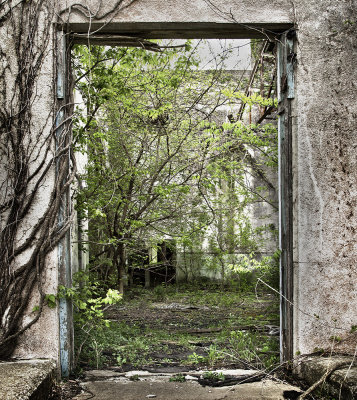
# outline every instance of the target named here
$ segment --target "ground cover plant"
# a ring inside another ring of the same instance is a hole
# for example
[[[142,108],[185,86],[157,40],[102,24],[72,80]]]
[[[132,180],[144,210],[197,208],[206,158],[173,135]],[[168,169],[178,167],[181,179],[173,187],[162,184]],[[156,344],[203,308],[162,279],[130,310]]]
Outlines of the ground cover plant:
[[[139,369],[162,370],[181,372],[193,369],[228,367],[270,369],[279,361],[278,339],[279,311],[278,299],[276,295],[265,290],[240,292],[235,286],[227,287],[223,292],[220,285],[174,285],[163,288],[164,296],[157,297],[155,291],[139,288],[129,290],[121,302],[110,307],[105,316],[111,321],[109,329],[94,332],[93,339],[87,342],[83,349],[79,364],[80,368],[113,368],[125,371]],[[76,341],[81,342],[80,332]]]

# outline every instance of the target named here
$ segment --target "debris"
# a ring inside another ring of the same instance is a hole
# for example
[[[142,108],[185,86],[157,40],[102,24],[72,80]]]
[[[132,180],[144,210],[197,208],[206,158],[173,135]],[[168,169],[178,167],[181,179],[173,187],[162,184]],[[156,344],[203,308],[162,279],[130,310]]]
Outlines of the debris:
[[[202,386],[220,387],[223,386],[231,386],[240,383],[249,383],[261,381],[266,375],[267,374],[262,373],[258,373],[253,375],[250,374],[238,376],[224,376],[224,379],[206,378],[199,378],[198,381]]]
[[[205,306],[197,306],[189,304],[184,304],[175,302],[167,304],[165,303],[153,303],[151,306],[152,308],[166,310],[178,311],[195,310],[209,310],[209,307]]]
[[[185,377],[186,381],[197,381],[198,379],[198,377],[195,377],[190,375],[186,375]]]
[[[208,328],[206,329],[196,329],[184,331],[187,333],[192,334],[201,334],[212,333],[221,332],[222,330],[222,328]]]

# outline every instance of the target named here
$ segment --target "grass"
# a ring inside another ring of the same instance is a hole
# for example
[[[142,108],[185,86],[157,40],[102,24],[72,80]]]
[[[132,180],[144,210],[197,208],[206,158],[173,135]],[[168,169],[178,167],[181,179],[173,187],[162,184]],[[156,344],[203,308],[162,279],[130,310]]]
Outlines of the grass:
[[[185,382],[185,380],[186,380],[184,375],[180,373],[180,374],[175,375],[169,378],[169,381],[172,382]]]
[[[88,340],[82,351],[81,364],[83,368],[119,367],[126,369],[142,368],[146,366],[175,365],[185,365],[194,368],[212,368],[230,365],[251,366],[262,368],[270,368],[279,361],[278,346],[278,338],[267,335],[265,325],[278,325],[279,317],[278,299],[273,295],[263,292],[257,297],[255,293],[249,292],[244,293],[228,288],[223,292],[219,287],[204,288],[188,286],[172,286],[167,288],[161,287],[152,291],[139,288],[129,291],[120,304],[111,309],[108,316],[112,321],[108,329],[95,332]],[[168,304],[176,303],[198,307],[190,309],[158,309],[154,307],[157,302]],[[193,333],[193,329],[213,330],[202,334]],[[76,340],[81,341],[80,333]]]

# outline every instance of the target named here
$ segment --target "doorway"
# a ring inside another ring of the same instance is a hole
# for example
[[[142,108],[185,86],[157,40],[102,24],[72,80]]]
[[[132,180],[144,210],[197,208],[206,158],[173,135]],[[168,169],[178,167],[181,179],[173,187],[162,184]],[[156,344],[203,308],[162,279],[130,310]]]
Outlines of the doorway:
[[[284,234],[284,238],[280,240],[280,247],[282,251],[281,284],[280,290],[283,294],[281,301],[281,305],[282,333],[282,350],[284,359],[291,359],[291,346],[287,344],[292,336],[292,327],[291,323],[292,319],[290,303],[292,294],[290,289],[285,288],[292,285],[292,277],[285,272],[289,270],[288,264],[291,262],[288,256],[291,252],[291,236]],[[280,135],[283,134],[283,141],[280,139],[280,184],[283,188],[284,193],[290,190],[286,186],[291,176],[291,169],[288,168],[291,162],[291,157],[288,149],[291,148],[291,141],[287,145],[287,140],[289,129],[283,130],[289,120],[288,113],[292,111],[287,108],[279,111],[282,116],[285,111],[286,118],[281,118],[279,123]],[[287,58],[285,39],[285,36],[277,42],[279,47],[278,54],[279,59],[278,63],[280,66],[278,73],[278,90],[282,93],[286,93],[286,88],[289,83],[286,83],[287,77],[285,57]],[[288,197],[280,195],[280,210],[283,206],[285,210],[280,212],[280,226],[287,226],[289,231],[292,229],[291,220],[291,193]],[[119,39],[113,36],[104,40],[101,36],[97,38],[93,37],[93,43],[111,44]],[[163,30],[160,37],[172,37],[176,35],[173,32]],[[74,36],[74,41],[80,43],[84,42],[80,33]],[[148,31],[147,35],[141,31],[140,34],[143,38],[149,37],[153,34]],[[281,98],[282,103],[288,100],[284,94]],[[185,34],[192,34],[186,26]],[[201,31],[201,36],[208,35],[208,31],[204,30],[204,35]],[[224,36],[226,34],[222,31],[220,35]],[[133,42],[138,42],[135,37]],[[287,153],[288,157],[284,158]],[[283,157],[285,161],[281,161]]]

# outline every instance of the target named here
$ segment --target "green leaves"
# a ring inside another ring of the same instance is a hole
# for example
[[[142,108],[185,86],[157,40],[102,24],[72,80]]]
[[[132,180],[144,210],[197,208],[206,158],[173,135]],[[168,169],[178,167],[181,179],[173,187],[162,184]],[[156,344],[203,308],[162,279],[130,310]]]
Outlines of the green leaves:
[[[223,94],[228,98],[231,99],[233,98],[241,100],[244,103],[249,105],[250,106],[254,105],[265,106],[273,106],[277,107],[278,103],[278,100],[273,98],[265,98],[260,95],[256,93],[254,93],[248,96],[243,92],[239,91],[225,90],[223,90]]]
[[[71,299],[75,312],[74,318],[77,325],[80,329],[88,328],[88,323],[99,330],[110,323],[104,319],[104,311],[107,306],[118,303],[122,300],[122,296],[117,290],[109,289],[105,292],[101,287],[99,281],[94,281],[87,271],[82,271],[74,274],[74,286],[69,288],[62,285],[59,286],[58,295],[59,298]],[[55,295],[48,295],[51,299],[55,301],[56,297]]]
[[[52,309],[55,308],[56,308],[57,304],[56,303],[56,295],[54,294],[46,294],[45,297],[45,301],[48,307]]]
[[[80,178],[88,184],[77,193],[77,211],[89,220],[88,232],[91,254],[101,254],[96,261],[106,272],[119,263],[117,257],[119,246],[125,247],[126,258],[136,243],[160,241],[165,234],[186,246],[196,246],[210,230],[215,250],[221,255],[236,248],[256,250],[258,236],[247,219],[249,205],[264,198],[266,191],[264,183],[251,187],[252,176],[265,177],[263,167],[275,168],[277,164],[277,134],[275,126],[270,124],[260,125],[225,121],[221,109],[233,111],[244,102],[251,108],[276,106],[276,100],[265,98],[257,94],[246,96],[243,85],[237,85],[237,78],[224,71],[198,71],[199,57],[188,40],[183,48],[167,48],[160,52],[151,52],[141,48],[122,49],[96,46],[86,47],[77,45],[74,49],[74,65],[77,77],[76,88],[86,105],[78,108],[74,121],[74,131],[79,149],[88,154],[88,164]],[[80,310],[96,308],[95,303],[77,304]]]

